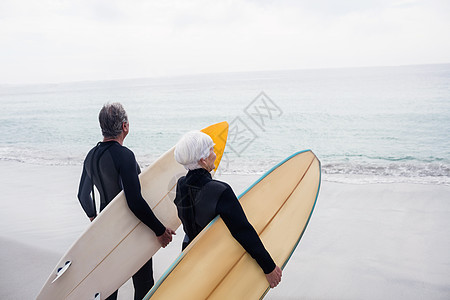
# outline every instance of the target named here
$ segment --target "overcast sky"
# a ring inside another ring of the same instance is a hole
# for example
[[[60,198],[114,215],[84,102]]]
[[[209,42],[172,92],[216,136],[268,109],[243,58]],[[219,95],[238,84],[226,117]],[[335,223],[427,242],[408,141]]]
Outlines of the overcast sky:
[[[396,65],[438,63],[450,63],[450,1],[424,0],[401,0],[397,1],[373,0],[347,0],[264,1],[251,0],[229,1],[193,0],[178,1],[120,0],[0,0],[0,84],[11,83],[34,83],[135,78],[221,72],[340,67]]]

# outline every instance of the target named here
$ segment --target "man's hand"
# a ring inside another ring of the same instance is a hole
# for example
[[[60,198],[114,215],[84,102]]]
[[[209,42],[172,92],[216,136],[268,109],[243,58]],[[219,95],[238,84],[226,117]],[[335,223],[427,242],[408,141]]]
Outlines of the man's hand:
[[[166,228],[166,230],[162,235],[158,236],[157,237],[158,240],[161,246],[161,247],[165,248],[172,240],[172,235],[173,235],[177,234],[172,229],[168,228]]]
[[[265,274],[266,278],[270,285],[270,288],[274,288],[275,287],[280,283],[282,275],[282,271],[277,265],[274,270],[270,273],[269,274]]]

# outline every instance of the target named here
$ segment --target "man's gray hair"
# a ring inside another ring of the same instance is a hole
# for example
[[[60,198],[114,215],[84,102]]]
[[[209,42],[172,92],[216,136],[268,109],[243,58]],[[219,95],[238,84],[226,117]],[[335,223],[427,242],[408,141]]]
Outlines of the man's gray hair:
[[[103,136],[107,138],[115,138],[119,136],[122,132],[122,126],[123,122],[128,122],[127,114],[123,107],[120,103],[106,103],[102,108],[99,114],[99,121]]]

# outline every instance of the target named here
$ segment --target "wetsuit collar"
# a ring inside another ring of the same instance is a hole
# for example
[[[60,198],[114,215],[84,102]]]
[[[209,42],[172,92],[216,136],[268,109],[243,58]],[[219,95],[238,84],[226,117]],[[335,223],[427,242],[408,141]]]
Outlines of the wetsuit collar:
[[[120,143],[118,141],[114,140],[106,140],[108,141],[103,141],[99,142],[99,144],[106,145],[107,145],[111,144],[116,143],[120,145]]]
[[[189,177],[193,175],[202,176],[209,176],[207,177],[212,178],[212,175],[207,170],[203,168],[198,168],[200,169],[189,170],[187,177]]]

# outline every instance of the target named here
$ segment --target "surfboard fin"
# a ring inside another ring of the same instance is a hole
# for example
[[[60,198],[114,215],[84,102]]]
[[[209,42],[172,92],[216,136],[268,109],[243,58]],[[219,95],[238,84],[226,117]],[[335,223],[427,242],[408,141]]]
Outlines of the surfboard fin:
[[[65,265],[62,267],[58,268],[57,272],[56,273],[56,278],[51,282],[53,283],[63,275],[67,270],[70,266],[72,262],[70,261],[66,261]]]

